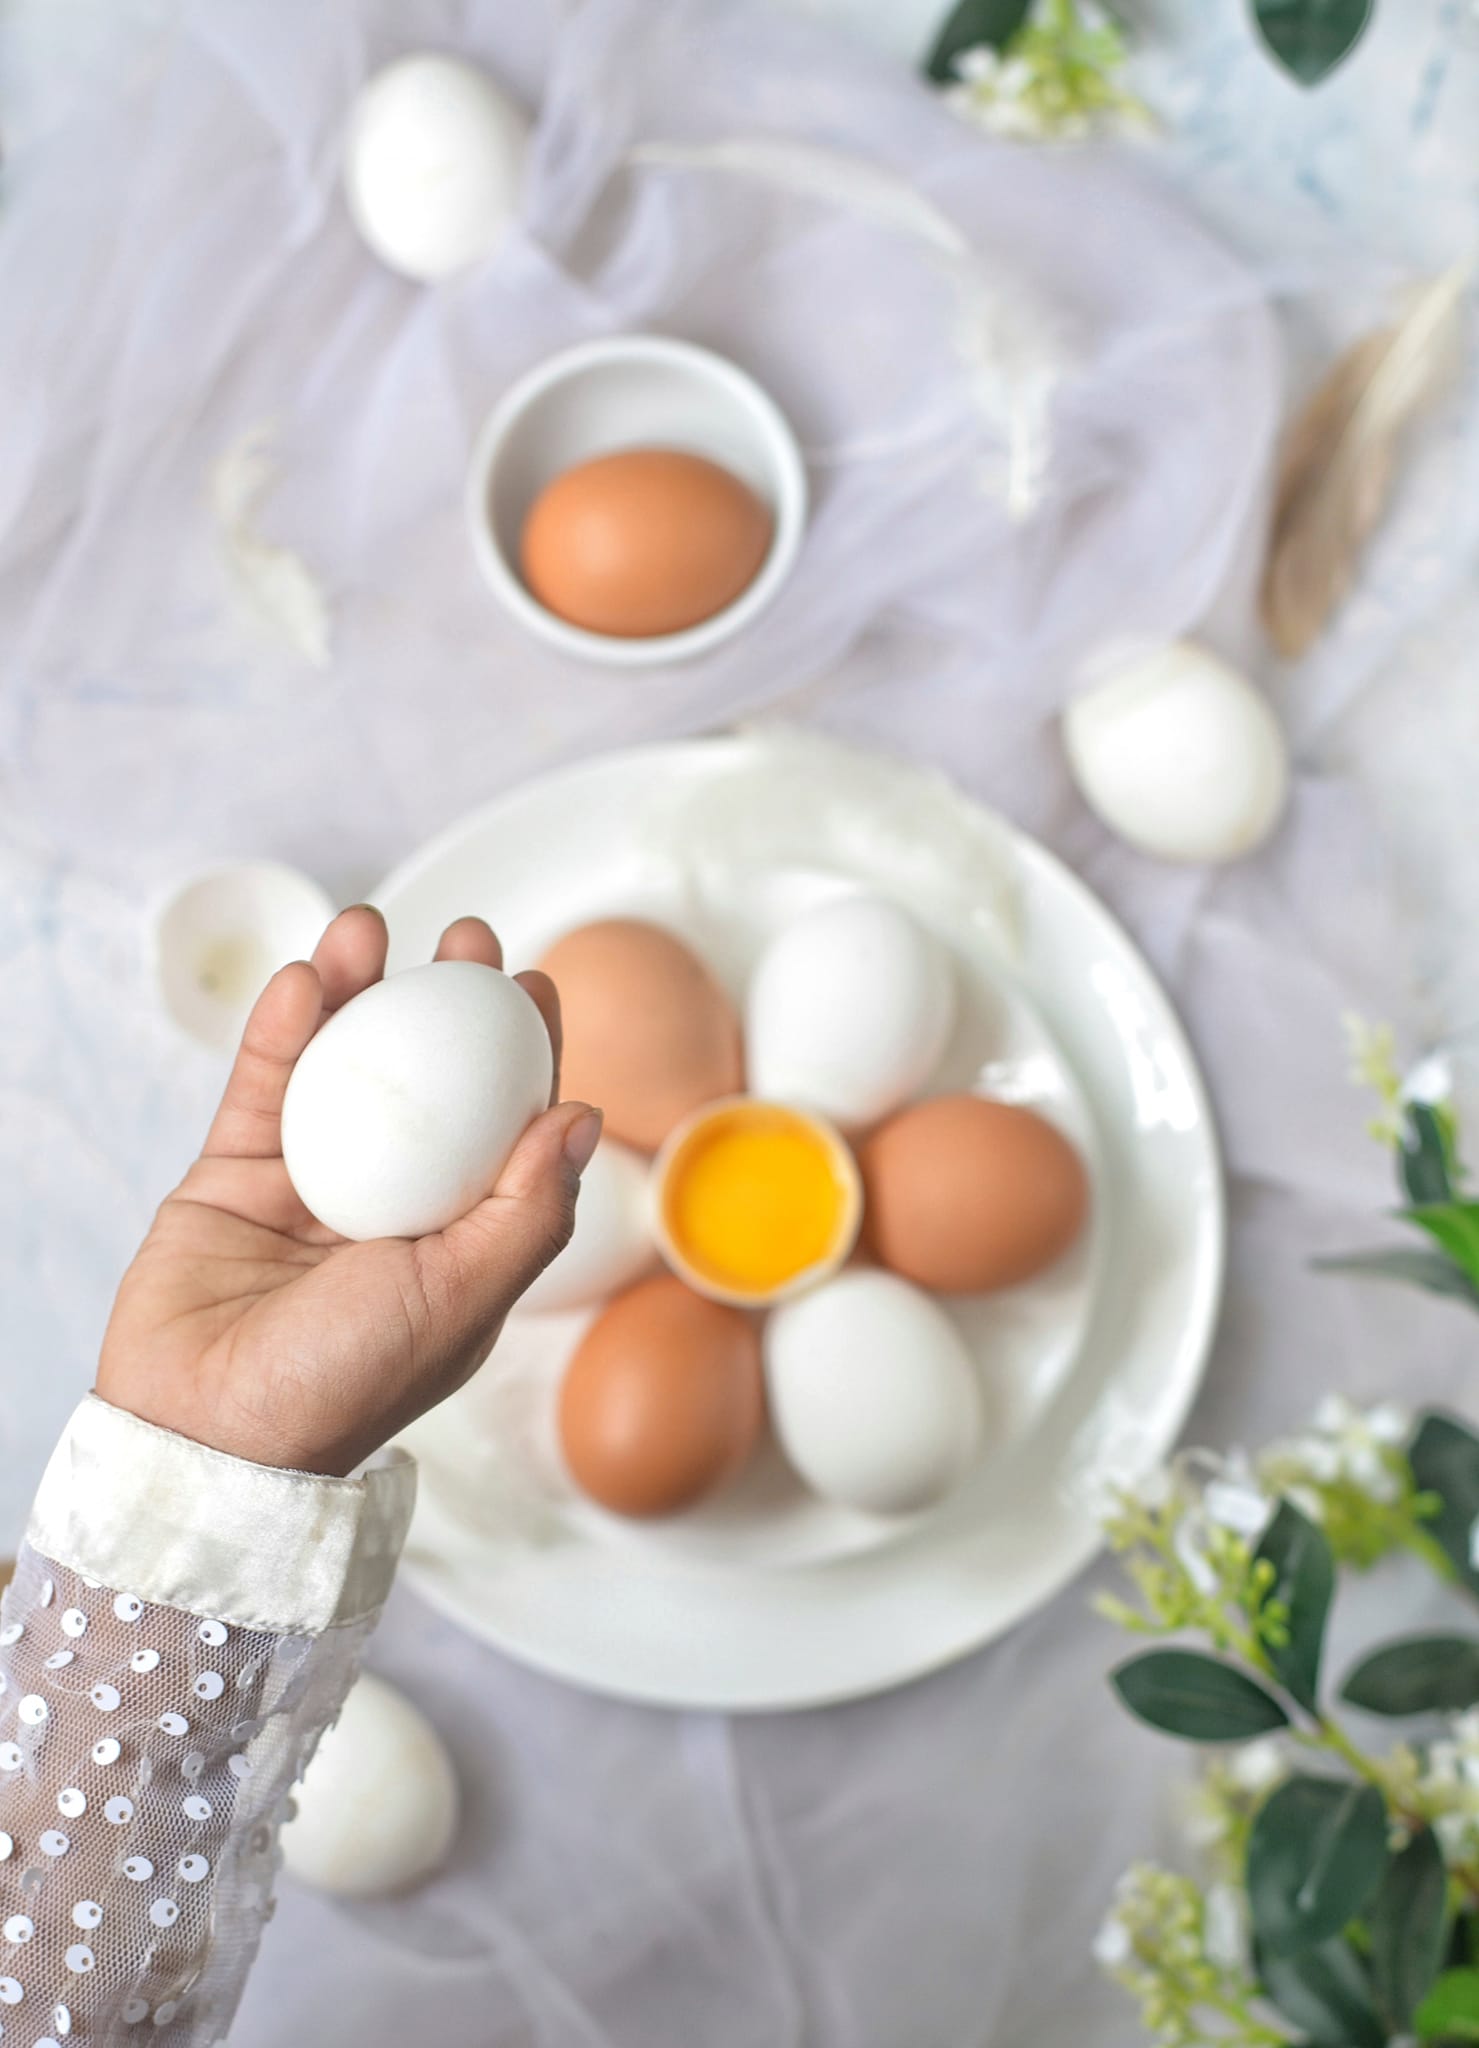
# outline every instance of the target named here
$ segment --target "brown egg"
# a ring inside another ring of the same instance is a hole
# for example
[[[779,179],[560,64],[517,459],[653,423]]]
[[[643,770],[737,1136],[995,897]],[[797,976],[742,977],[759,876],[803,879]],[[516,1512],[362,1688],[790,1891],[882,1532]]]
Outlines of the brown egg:
[[[596,633],[622,638],[660,636],[690,628],[729,606],[756,576],[770,548],[774,524],[768,507],[742,480],[708,459],[668,448],[630,449],[597,458],[565,471],[542,490],[527,515],[520,546],[524,580],[535,599],[566,622]]]
[[[652,1517],[675,1513],[709,1495],[747,1461],[760,1434],[765,1414],[759,1328],[743,1312],[699,1297],[674,1277],[665,1275],[642,1282],[613,1300],[587,1331],[568,1369],[559,1398],[558,1423],[566,1463],[578,1487],[599,1504],[623,1516]]]
[[[609,1134],[639,1149],[655,1151],[671,1129],[697,1106],[741,1089],[743,1071],[739,1020],[727,993],[683,940],[659,926],[637,919],[608,919],[583,926],[560,938],[539,963],[559,988],[564,1024],[562,1091],[567,1099],[585,1100],[603,1109]]]
[[[1089,1193],[1086,1173],[1075,1149],[1053,1125],[1030,1110],[967,1094],[928,1099],[899,1113],[874,1132],[859,1150],[865,1188],[864,1247],[884,1266],[924,1288],[945,1293],[985,1292],[1022,1283],[1054,1262],[1075,1242],[1085,1220]]]

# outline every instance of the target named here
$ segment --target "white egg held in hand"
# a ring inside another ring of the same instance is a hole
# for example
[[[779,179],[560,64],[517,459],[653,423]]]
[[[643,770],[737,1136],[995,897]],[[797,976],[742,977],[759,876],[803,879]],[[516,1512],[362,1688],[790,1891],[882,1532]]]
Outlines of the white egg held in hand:
[[[750,981],[746,1010],[747,1077],[752,1094],[816,1109],[844,1128],[856,1129],[876,1121],[911,1097],[933,1074],[950,1034],[956,1009],[952,966],[942,944],[893,903],[861,894],[827,903],[789,923],[766,948]]]
[[[773,1311],[764,1336],[769,1413],[777,1438],[797,1473],[822,1497],[868,1513],[895,1514],[917,1511],[942,1499],[958,1484],[977,1456],[982,1434],[981,1394],[970,1355],[948,1314],[930,1296],[890,1274],[854,1269]]]
[[[444,278],[483,259],[502,237],[515,213],[528,136],[527,116],[490,76],[475,65],[447,55],[428,53],[405,57],[377,73],[361,91],[352,117],[344,167],[345,193],[354,222],[372,251],[392,269],[423,282]]]
[[[552,1050],[542,1015],[523,987],[499,971],[473,962],[438,962],[396,974],[364,990],[333,1015],[306,1047],[289,1080],[282,1112],[282,1154],[294,1188],[314,1217],[351,1240],[421,1236],[448,1226],[486,1197],[527,1125],[548,1106],[553,1080]]]
[[[1286,802],[1290,774],[1283,733],[1266,699],[1241,674],[1191,642],[1178,642],[1128,659],[1066,708],[1062,723],[1068,759],[1081,794],[1106,825],[1139,850],[1175,862],[1226,862],[1253,851],[1275,828]]]
[[[366,1672],[355,1681],[337,1723],[324,1736],[293,1796],[296,1812],[281,1834],[284,1867],[300,1881],[345,1897],[368,1897],[402,1892],[432,1874],[445,1860],[455,1836],[459,1812],[458,1785],[445,1745],[424,1715],[394,1687]]]
[[[572,1240],[526,1291],[518,1305],[521,1310],[554,1312],[586,1307],[623,1290],[656,1264],[649,1161],[612,1138],[603,1137],[582,1175]]]

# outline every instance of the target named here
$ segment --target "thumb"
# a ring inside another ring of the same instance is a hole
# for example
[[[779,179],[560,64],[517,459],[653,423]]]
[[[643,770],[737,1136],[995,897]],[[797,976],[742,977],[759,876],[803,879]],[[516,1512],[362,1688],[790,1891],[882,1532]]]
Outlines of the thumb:
[[[439,1252],[451,1279],[460,1317],[484,1326],[493,1327],[569,1241],[573,1231],[580,1176],[594,1152],[601,1133],[602,1113],[581,1102],[566,1102],[544,1113],[527,1128],[503,1169],[490,1196],[440,1235]]]

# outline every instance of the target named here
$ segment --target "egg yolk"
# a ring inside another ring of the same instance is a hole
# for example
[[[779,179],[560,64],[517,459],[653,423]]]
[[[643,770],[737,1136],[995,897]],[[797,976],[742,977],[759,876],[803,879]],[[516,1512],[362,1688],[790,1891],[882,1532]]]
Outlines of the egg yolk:
[[[663,1196],[666,1226],[673,1244],[699,1276],[722,1288],[759,1297],[778,1289],[835,1253],[849,1200],[826,1134],[798,1113],[782,1107],[749,1102],[721,1112],[698,1129],[672,1162]]]

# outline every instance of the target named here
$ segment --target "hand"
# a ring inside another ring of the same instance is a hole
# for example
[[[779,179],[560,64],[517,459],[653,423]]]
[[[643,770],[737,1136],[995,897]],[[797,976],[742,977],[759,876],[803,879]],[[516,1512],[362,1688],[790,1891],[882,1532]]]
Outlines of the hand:
[[[289,1076],[300,1053],[328,1015],[383,975],[388,937],[379,913],[362,905],[333,920],[310,963],[295,963],[277,974],[253,1009],[224,1097],[200,1158],[164,1204],[120,1289],[103,1345],[96,1392],[109,1403],[212,1447],[259,1463],[343,1475],[468,1379],[487,1355],[510,1306],[570,1239],[579,1179],[600,1135],[600,1113],[579,1102],[552,1108],[527,1129],[487,1199],[447,1230],[418,1240],[345,1241],[311,1218],[289,1183],[281,1152],[280,1113]],[[502,965],[501,948],[486,923],[467,917],[446,930],[435,957]],[[547,976],[533,972],[517,977],[542,1010],[559,1061],[559,999]]]

